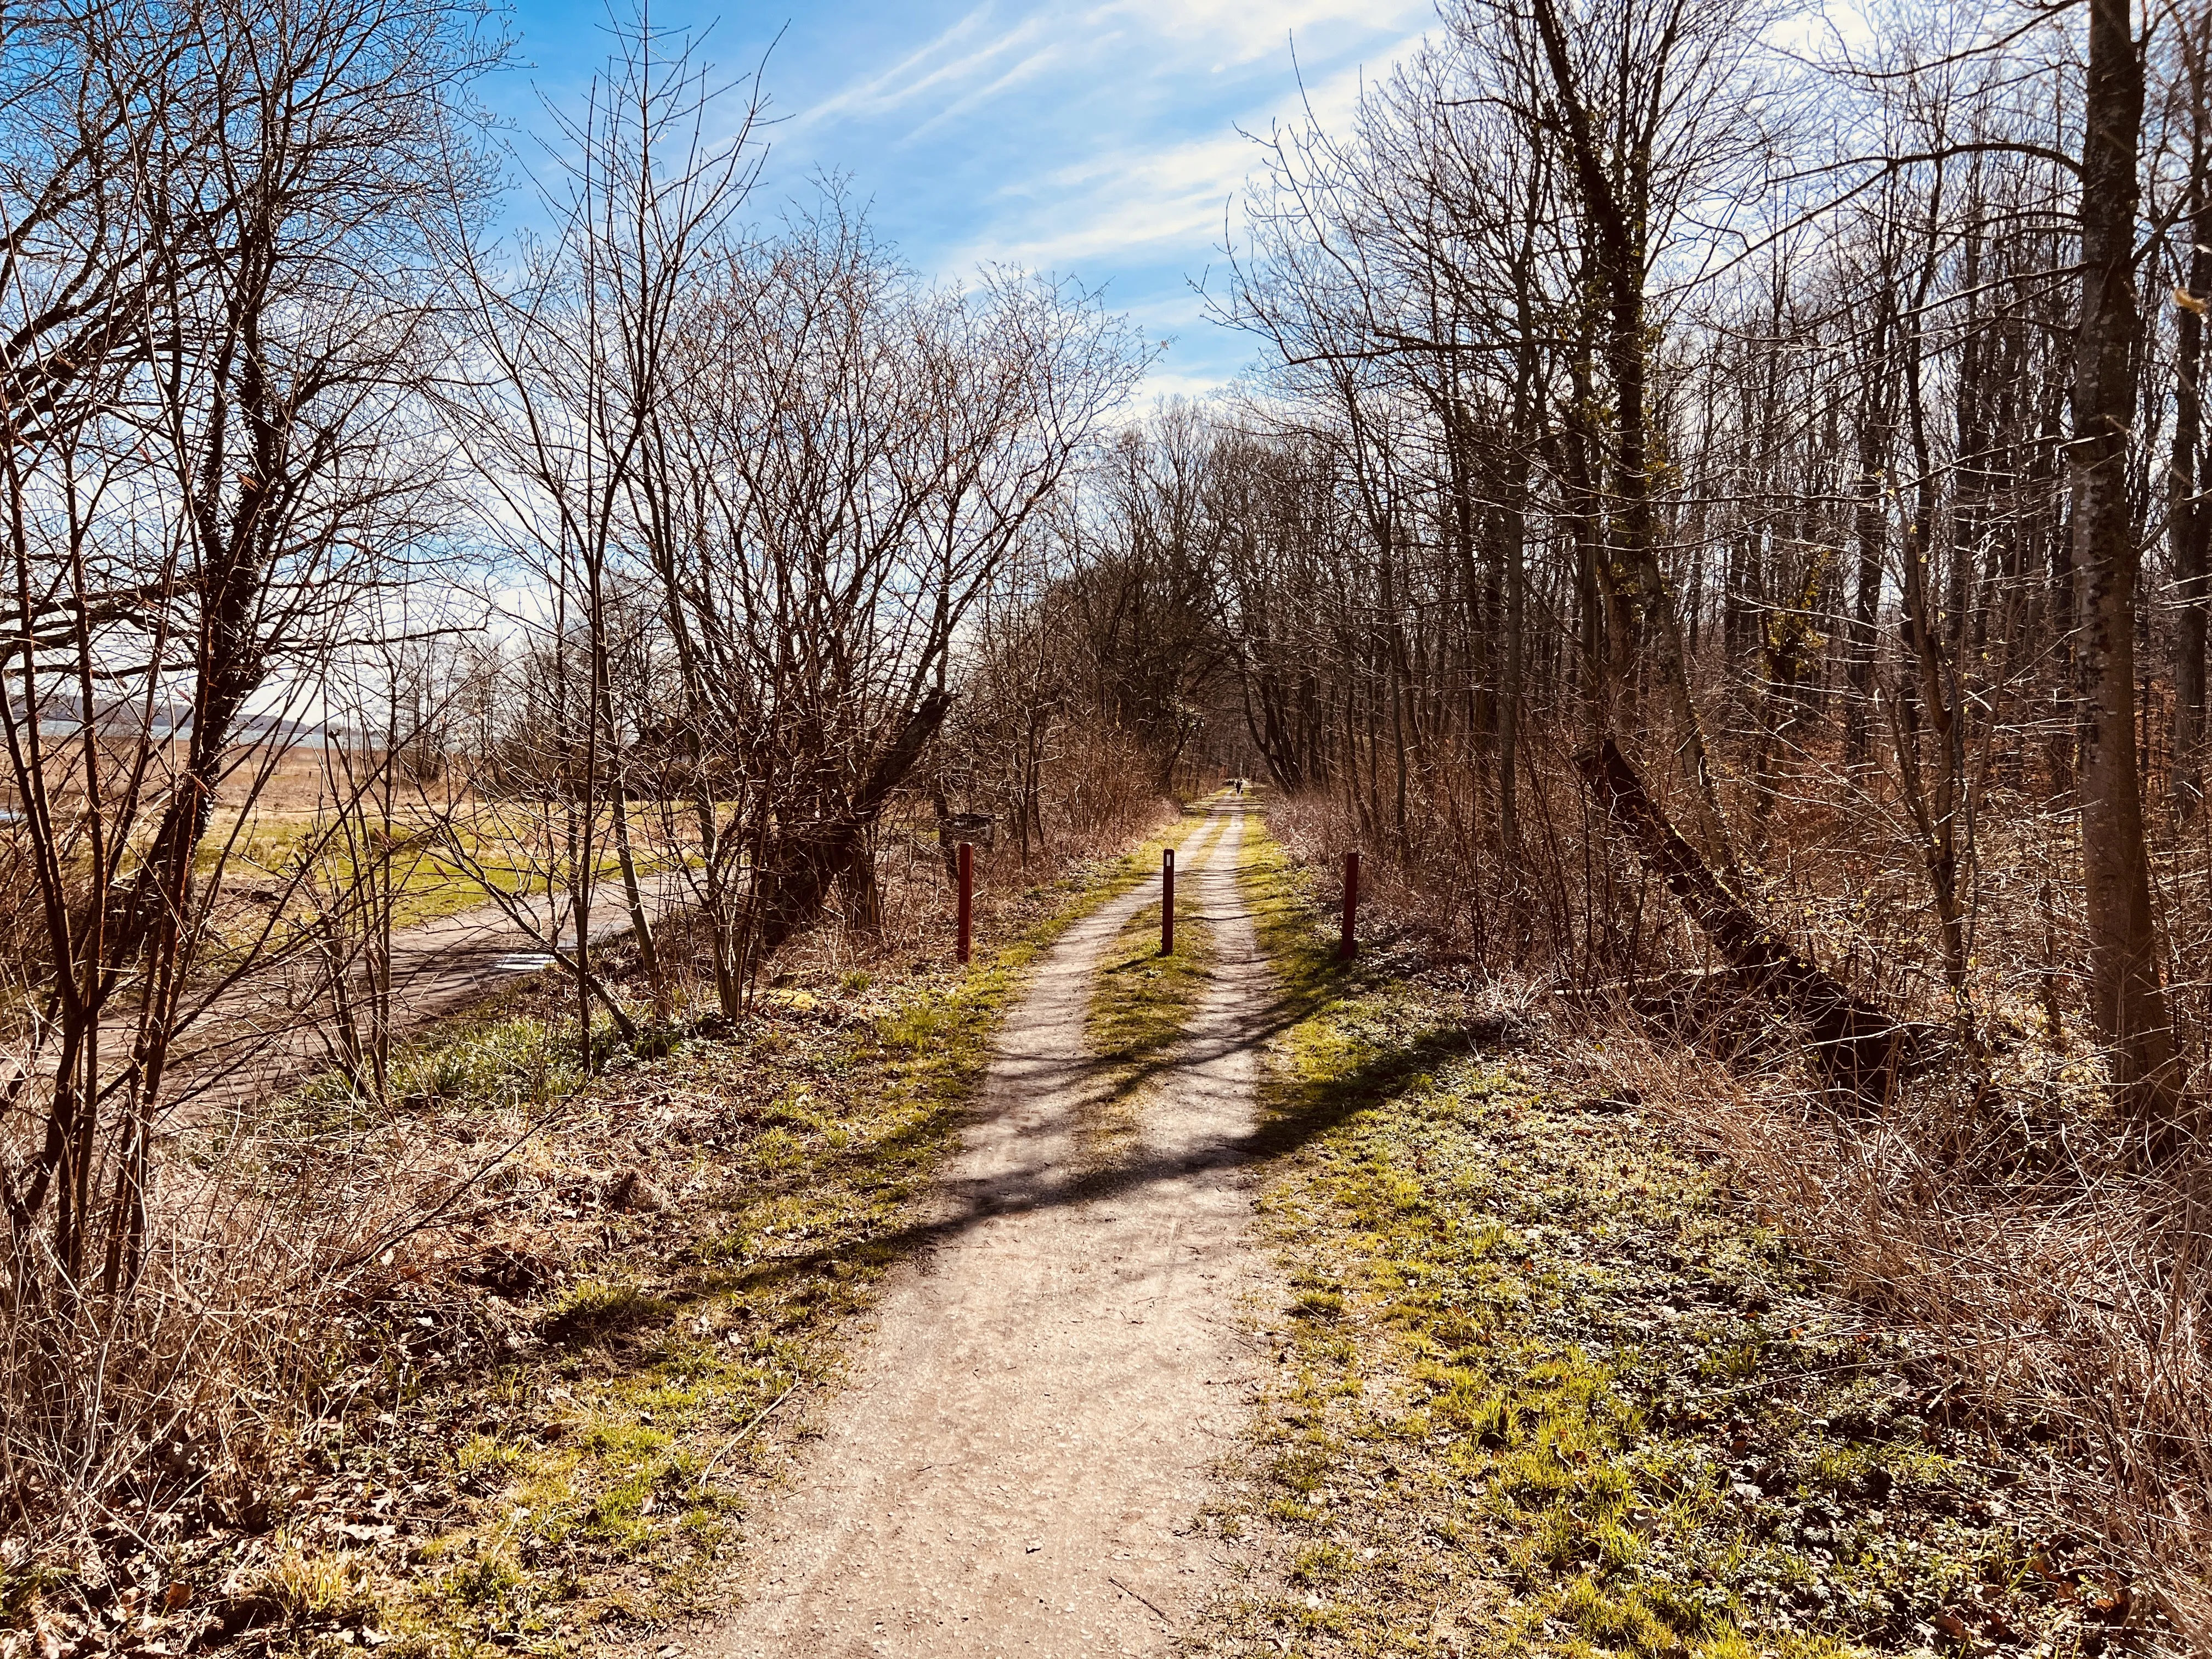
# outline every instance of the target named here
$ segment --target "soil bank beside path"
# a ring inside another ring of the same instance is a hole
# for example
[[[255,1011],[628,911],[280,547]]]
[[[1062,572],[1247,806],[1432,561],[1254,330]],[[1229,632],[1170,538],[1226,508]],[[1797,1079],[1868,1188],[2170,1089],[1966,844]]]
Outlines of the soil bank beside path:
[[[1194,1525],[1209,1492],[1207,1472],[1246,1423],[1257,1369],[1239,1306],[1262,1267],[1248,1239],[1255,1175],[1248,1166],[1267,978],[1237,878],[1243,804],[1229,800],[1183,844],[1198,851],[1178,875],[1214,928],[1218,967],[1182,1049],[1152,1088],[1138,1144],[1104,1171],[1083,1155],[1081,1128],[1116,1084],[1085,1047],[1085,1022],[1099,960],[1128,919],[1158,894],[1149,882],[1073,927],[1045,958],[1010,1017],[963,1148],[950,1166],[937,1218],[939,1241],[889,1283],[848,1387],[827,1404],[819,1437],[803,1443],[790,1488],[751,1528],[744,1601],[702,1645],[729,1657],[1164,1654],[1190,1626],[1214,1580],[1209,1547]]]

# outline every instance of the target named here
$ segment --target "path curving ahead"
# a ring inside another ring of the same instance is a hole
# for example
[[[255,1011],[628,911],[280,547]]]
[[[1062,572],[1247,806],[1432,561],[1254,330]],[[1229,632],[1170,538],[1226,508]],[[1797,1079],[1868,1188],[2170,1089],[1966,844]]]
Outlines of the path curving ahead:
[[[1186,840],[1182,890],[1213,924],[1218,967],[1181,1048],[1152,1087],[1139,1143],[1104,1171],[1084,1158],[1079,1127],[1112,1083],[1085,1047],[1085,1017],[1101,958],[1130,915],[1158,896],[1155,878],[1073,927],[1043,959],[1009,1018],[972,1127],[945,1181],[935,1246],[890,1279],[848,1388],[824,1406],[822,1437],[803,1445],[792,1486],[750,1528],[744,1600],[704,1645],[732,1658],[1165,1654],[1213,1587],[1208,1548],[1192,1526],[1208,1493],[1207,1471],[1245,1423],[1256,1365],[1238,1307],[1259,1267],[1248,1239],[1254,1177],[1248,1163],[1267,982],[1237,877],[1244,804],[1231,798]]]

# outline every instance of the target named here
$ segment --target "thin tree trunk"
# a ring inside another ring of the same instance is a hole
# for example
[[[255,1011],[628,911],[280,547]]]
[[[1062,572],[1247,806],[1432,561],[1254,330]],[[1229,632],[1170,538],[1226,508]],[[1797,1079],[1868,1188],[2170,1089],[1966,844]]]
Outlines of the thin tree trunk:
[[[2203,107],[2202,66],[2193,65],[2198,84],[2191,182],[2191,210],[2187,219],[2191,245],[2186,299],[2180,300],[2176,354],[2175,423],[2169,472],[2169,541],[2176,581],[2175,708],[2172,790],[2175,810],[2185,817],[2194,816],[2201,802],[2206,703],[2208,537],[2212,537],[2212,515],[2199,501],[2199,456],[2203,427],[2203,307],[2212,301],[2212,154],[2208,154],[2203,125],[2212,116]]]
[[[2088,697],[2079,779],[2092,1013],[2108,1046],[2114,1089],[2148,1139],[2153,1158],[2168,1156],[2177,1146],[2181,1095],[2151,897],[2136,744],[2136,591],[2139,571],[2128,489],[2126,447],[2137,398],[2136,310],[2132,270],[2138,196],[2138,155],[2144,100],[2144,64],[2132,30],[2130,0],[2091,0],[2081,198],[2083,283],[2073,385],[2072,479],[2076,559],[2082,575],[2081,682]]]
[[[1528,464],[1525,448],[1510,459],[1504,523],[1504,681],[1498,710],[1498,820],[1501,845],[1509,866],[1518,867],[1522,855],[1517,785],[1519,717],[1522,690],[1525,619],[1524,572]]]
[[[672,1003],[662,970],[633,852],[626,788],[619,775],[611,781],[611,800],[617,858],[633,937],[638,951],[640,963],[650,988],[656,1018],[665,1021],[672,1016]]]

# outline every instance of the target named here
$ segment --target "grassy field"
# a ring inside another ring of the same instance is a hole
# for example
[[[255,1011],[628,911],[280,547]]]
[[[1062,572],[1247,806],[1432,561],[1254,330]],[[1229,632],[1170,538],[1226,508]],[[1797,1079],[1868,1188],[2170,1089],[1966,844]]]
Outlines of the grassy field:
[[[1232,1654],[1802,1656],[1856,1651],[2100,1653],[2127,1611],[2126,1587],[2074,1569],[2077,1545],[2014,1504],[2039,1437],[2035,1424],[1972,1424],[1953,1407],[1942,1367],[1901,1347],[1823,1295],[1819,1274],[1623,1100],[1584,1094],[1534,1028],[1497,1015],[1464,983],[1386,951],[1340,969],[1303,872],[1253,832],[1244,877],[1291,1021],[1272,1057],[1265,1109],[1277,1158],[1261,1208],[1293,1298],[1271,1333],[1275,1375],[1212,1527],[1240,1566],[1201,1645]]]
[[[258,917],[267,899],[289,895],[288,911],[304,915],[374,880],[390,882],[394,928],[404,929],[489,903],[489,886],[508,895],[545,893],[549,872],[565,872],[567,866],[546,828],[520,809],[483,809],[449,822],[404,810],[395,814],[390,828],[371,822],[362,846],[350,848],[327,815],[314,811],[257,810],[241,822],[236,814],[217,814],[198,857],[204,873],[223,859],[230,933],[240,932],[240,917]],[[685,856],[685,849],[664,848],[640,835],[635,854],[640,872],[650,872]],[[596,862],[601,883],[618,878],[619,863],[611,848],[603,848]]]

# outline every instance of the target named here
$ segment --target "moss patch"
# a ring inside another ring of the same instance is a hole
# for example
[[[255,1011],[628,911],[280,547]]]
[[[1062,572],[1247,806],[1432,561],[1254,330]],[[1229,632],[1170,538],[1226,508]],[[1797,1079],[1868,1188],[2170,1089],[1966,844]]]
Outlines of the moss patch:
[[[1231,1500],[1209,1517],[1240,1565],[1200,1644],[1219,1653],[1814,1656],[1855,1650],[2099,1651],[2114,1592],[2066,1571],[2065,1544],[2014,1508],[2021,1448],[1954,1420],[1939,1368],[1892,1344],[1820,1292],[1817,1274],[1638,1117],[1633,1101],[1577,1097],[1461,986],[1401,962],[1337,965],[1302,874],[1255,823],[1247,830],[1246,884],[1287,1002],[1263,1103],[1279,1157],[1261,1197],[1262,1224],[1291,1279],[1273,1370]]]

